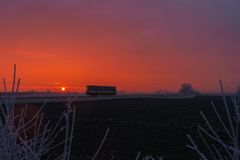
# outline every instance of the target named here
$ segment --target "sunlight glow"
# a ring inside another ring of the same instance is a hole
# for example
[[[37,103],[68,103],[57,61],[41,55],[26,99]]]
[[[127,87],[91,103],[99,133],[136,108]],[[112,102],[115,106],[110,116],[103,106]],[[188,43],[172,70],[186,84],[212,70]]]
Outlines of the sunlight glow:
[[[67,89],[64,87],[62,87],[61,90],[63,92]]]

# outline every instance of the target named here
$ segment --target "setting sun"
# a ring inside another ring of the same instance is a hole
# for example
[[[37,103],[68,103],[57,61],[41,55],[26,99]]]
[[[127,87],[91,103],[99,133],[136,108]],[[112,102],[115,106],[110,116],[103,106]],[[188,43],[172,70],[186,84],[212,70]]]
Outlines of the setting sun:
[[[61,90],[62,91],[64,92],[66,89],[65,87],[62,87]]]

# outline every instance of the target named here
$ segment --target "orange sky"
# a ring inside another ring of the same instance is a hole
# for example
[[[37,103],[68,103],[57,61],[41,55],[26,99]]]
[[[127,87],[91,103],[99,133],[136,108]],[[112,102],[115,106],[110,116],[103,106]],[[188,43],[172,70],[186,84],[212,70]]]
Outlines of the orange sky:
[[[168,2],[158,2],[154,0],[134,0],[114,2],[105,0],[100,3],[95,0],[91,1],[84,0],[80,2],[63,0],[50,2],[44,0],[40,2],[27,0],[22,3],[15,0],[9,2],[0,2],[0,56],[0,76],[10,80],[13,64],[17,63],[19,75],[22,79],[21,90],[48,90],[60,91],[60,87],[65,86],[68,91],[84,91],[87,84],[116,85],[121,90],[135,91],[178,90],[181,83],[190,82],[198,89],[204,91],[218,91],[218,79],[223,80],[228,91],[233,90],[240,81],[239,69],[240,65],[239,61],[240,55],[239,39],[240,35],[239,9],[236,5],[237,1],[231,0],[227,3],[222,0],[216,5],[213,0],[198,2],[194,3],[190,1]]]

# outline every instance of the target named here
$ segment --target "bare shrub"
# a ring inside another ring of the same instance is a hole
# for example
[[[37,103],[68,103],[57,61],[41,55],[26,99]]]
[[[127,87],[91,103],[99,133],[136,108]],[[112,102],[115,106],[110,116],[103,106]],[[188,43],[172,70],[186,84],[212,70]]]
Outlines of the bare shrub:
[[[221,115],[212,101],[212,106],[219,123],[222,128],[222,133],[217,132],[217,128],[213,126],[203,112],[200,113],[204,121],[205,121],[206,127],[198,126],[198,133],[200,137],[202,143],[205,147],[205,152],[201,150],[203,150],[193,139],[190,135],[187,135],[188,139],[189,139],[191,144],[186,146],[191,149],[197,153],[201,159],[206,160],[239,160],[240,158],[239,132],[240,120],[240,96],[239,87],[236,95],[232,99],[232,107],[227,103],[227,99],[223,87],[221,80],[220,82],[221,92],[222,94],[225,112],[225,116]]]
[[[13,110],[17,107],[15,103],[19,88],[20,82],[20,78],[16,85],[16,65],[14,65],[14,71],[12,87],[11,92],[7,94],[7,89],[5,80],[3,78],[4,90],[5,96],[1,99],[0,104],[0,145],[0,159],[11,160],[38,160],[43,158],[45,159],[66,160],[70,159],[71,148],[73,135],[74,124],[75,114],[75,107],[72,106],[70,100],[66,105],[66,109],[57,122],[55,126],[51,126],[49,121],[43,123],[44,116],[42,110],[45,104],[37,111],[34,114],[31,118],[27,118],[27,107],[23,108],[17,113]],[[50,152],[59,147],[62,148],[62,153],[52,158]],[[60,134],[65,137],[62,141],[56,142],[55,140]],[[61,124],[64,122],[64,125]]]

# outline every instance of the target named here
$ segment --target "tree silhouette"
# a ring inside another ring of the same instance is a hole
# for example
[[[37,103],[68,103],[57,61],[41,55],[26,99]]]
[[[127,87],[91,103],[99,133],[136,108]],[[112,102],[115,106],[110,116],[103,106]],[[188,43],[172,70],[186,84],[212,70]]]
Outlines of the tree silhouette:
[[[183,83],[180,88],[179,91],[180,94],[185,95],[196,95],[200,93],[200,92],[193,88],[191,84],[189,83]]]

